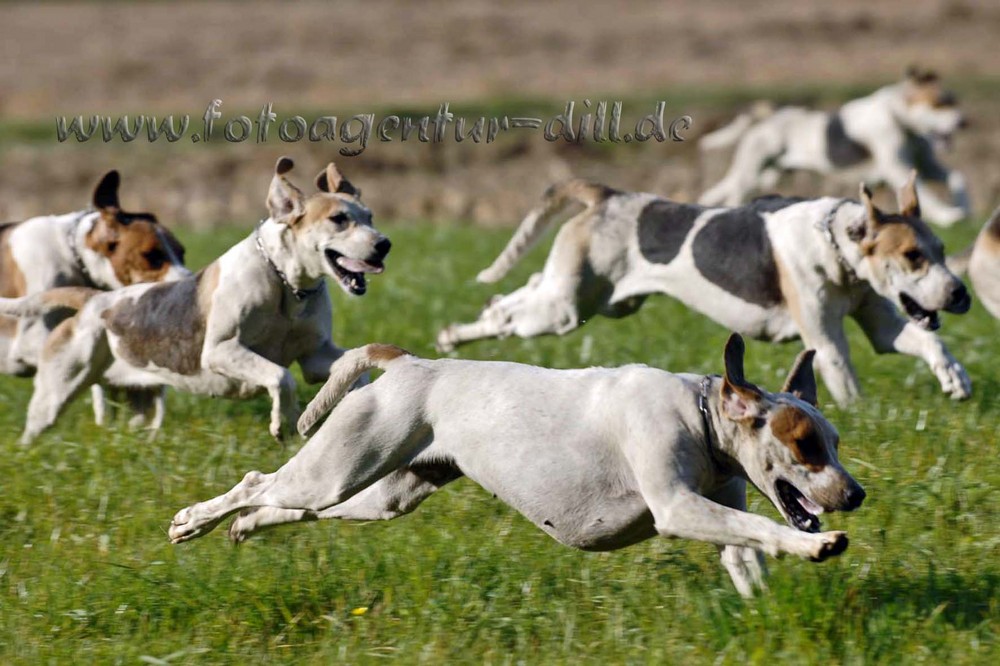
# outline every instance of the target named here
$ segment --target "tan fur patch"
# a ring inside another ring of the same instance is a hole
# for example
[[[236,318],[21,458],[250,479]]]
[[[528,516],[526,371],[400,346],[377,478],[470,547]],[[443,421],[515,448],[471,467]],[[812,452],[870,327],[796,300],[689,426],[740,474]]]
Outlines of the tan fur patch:
[[[978,249],[984,250],[994,256],[1000,256],[1000,214],[996,214],[985,227],[976,242]]]
[[[195,375],[201,370],[201,356],[204,343],[207,312],[202,310],[201,295],[211,290],[200,290],[200,284],[206,277],[207,269],[192,277],[154,285],[137,298],[120,300],[102,314],[107,329],[118,338],[118,354],[127,362],[137,367],[145,367],[150,363],[182,375]],[[217,266],[212,264],[212,273],[217,283]]]
[[[790,449],[795,459],[811,471],[816,472],[822,470],[830,461],[827,449],[821,434],[817,430],[811,418],[802,410],[794,406],[786,405],[779,408],[770,419],[770,426],[773,433],[782,443]]]
[[[775,255],[775,262],[777,269],[781,294],[792,318],[799,330],[803,330],[801,315],[801,305],[798,290],[795,284],[795,280],[782,261]]]
[[[350,195],[338,193],[319,193],[310,197],[304,204],[304,214],[294,223],[294,227],[304,227],[310,225],[322,223],[340,213],[347,215],[354,222],[366,223],[370,221],[370,214],[362,203]],[[368,219],[354,219],[359,216]]]
[[[89,299],[102,292],[96,289],[85,287],[59,287],[48,290],[42,294],[42,300],[46,305],[62,307],[79,311]]]
[[[10,235],[15,225],[0,226],[0,297],[9,298],[22,297],[26,292],[26,282],[23,274],[14,259],[9,240]],[[0,317],[0,335],[9,336],[15,335],[18,323],[16,318],[6,317]]]
[[[178,257],[183,256],[183,247],[170,232],[158,224],[153,217],[102,211],[101,216],[87,236],[85,241],[88,248],[97,253],[105,256],[111,263],[117,279],[124,285],[161,281],[172,266],[170,258],[171,252]],[[120,216],[129,217],[127,225],[118,220]],[[165,247],[161,234],[170,247]]]
[[[930,82],[917,83],[912,84],[910,91],[907,97],[907,102],[911,105],[923,104],[935,108],[940,108],[951,107],[956,105],[954,96],[943,89],[939,82],[935,81],[928,81]]]
[[[878,225],[875,238],[862,241],[861,248],[866,255],[882,258],[891,258],[897,260],[904,266],[908,266],[905,257],[906,253],[915,250],[925,251],[930,248],[923,247],[920,236],[920,232],[910,219],[893,215],[883,216]],[[926,271],[931,261],[936,259],[932,256],[927,256],[923,266],[910,268],[915,272]]]
[[[213,295],[218,286],[219,281],[220,267],[218,261],[215,261],[204,268],[199,277],[197,295],[198,308],[202,312],[206,319],[211,309],[211,304]]]
[[[57,355],[73,337],[75,331],[76,317],[71,317],[61,322],[49,335],[46,339],[42,352],[42,358],[47,361]]]
[[[367,355],[372,361],[380,364],[389,362],[401,356],[407,355],[411,355],[409,352],[397,346],[389,344],[374,343],[367,345],[366,350]]]
[[[545,198],[557,201],[574,200],[579,202],[589,208],[595,206],[618,192],[612,188],[600,184],[578,179],[574,179],[551,187],[545,192]]]

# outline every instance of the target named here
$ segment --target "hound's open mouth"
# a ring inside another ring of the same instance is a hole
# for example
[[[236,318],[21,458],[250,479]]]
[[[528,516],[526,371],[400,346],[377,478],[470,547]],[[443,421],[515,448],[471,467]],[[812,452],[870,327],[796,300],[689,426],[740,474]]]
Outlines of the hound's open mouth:
[[[936,330],[940,327],[940,323],[937,311],[930,311],[923,308],[911,297],[904,293],[900,293],[900,301],[907,316],[913,321],[924,329],[932,331]]]
[[[365,273],[380,273],[384,271],[384,265],[380,260],[368,261],[346,257],[333,249],[326,249],[324,253],[326,260],[331,267],[334,275],[340,286],[347,292],[354,295],[363,295],[367,288]]]
[[[821,524],[818,515],[823,512],[823,508],[811,501],[790,483],[782,479],[778,479],[775,487],[783,510],[792,526],[802,531],[815,533],[819,532]]]

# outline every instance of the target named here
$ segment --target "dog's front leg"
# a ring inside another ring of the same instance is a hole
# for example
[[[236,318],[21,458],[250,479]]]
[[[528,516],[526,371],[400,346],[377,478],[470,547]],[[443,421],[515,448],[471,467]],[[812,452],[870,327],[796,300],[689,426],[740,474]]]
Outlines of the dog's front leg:
[[[853,315],[878,353],[902,353],[923,359],[938,379],[944,392],[956,400],[971,397],[972,383],[965,369],[952,355],[938,336],[901,316],[893,303],[880,296],[871,294]]]
[[[653,514],[658,533],[666,537],[691,539],[723,546],[749,547],[776,557],[786,553],[819,562],[842,553],[848,545],[846,533],[838,531],[815,533],[803,532],[777,523],[765,517],[737,510],[712,501],[688,489],[675,491],[667,502],[647,502]]]
[[[751,547],[730,545],[719,546],[720,558],[739,593],[744,597],[751,597],[756,589],[767,589],[765,581],[767,571],[763,553]],[[739,477],[733,477],[729,482],[716,491],[708,495],[709,499],[736,510],[746,512],[746,481]]]
[[[318,348],[306,355],[302,356],[298,360],[305,381],[312,384],[326,381],[329,377],[331,365],[343,355],[344,351],[327,339]]]
[[[328,379],[332,365],[343,355],[345,350],[335,345],[327,339],[318,349],[306,356],[300,357],[298,361],[305,381],[311,384],[324,382]],[[370,379],[368,371],[359,376],[352,386],[350,390],[354,390],[368,384]]]
[[[801,337],[805,346],[816,350],[814,363],[834,400],[841,407],[845,407],[858,398],[861,392],[856,375],[851,362],[849,345],[842,324],[843,314],[835,309],[816,307],[814,312],[806,312],[798,319],[802,324]]]
[[[210,343],[207,339],[202,355],[202,366],[211,371],[242,382],[252,388],[264,388],[271,398],[272,406],[270,417],[269,432],[274,438],[281,439],[283,435],[283,430],[293,431],[298,417],[298,407],[295,381],[288,369],[261,356],[241,345],[237,339],[231,338]]]
[[[919,142],[918,151],[914,162],[919,165],[919,176],[922,180],[945,183],[950,193],[953,205],[961,209],[966,217],[970,214],[971,209],[965,176],[959,171],[950,169],[939,161],[930,142],[925,140]],[[922,197],[923,193],[917,193]]]

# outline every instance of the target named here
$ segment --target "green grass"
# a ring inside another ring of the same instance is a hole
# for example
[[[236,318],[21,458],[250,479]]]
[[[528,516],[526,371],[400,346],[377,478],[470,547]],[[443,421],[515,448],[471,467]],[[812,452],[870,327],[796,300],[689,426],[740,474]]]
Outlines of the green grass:
[[[467,479],[448,486],[410,516],[379,524],[314,523],[269,532],[236,549],[229,545],[222,530],[187,545],[169,546],[164,530],[176,509],[227,490],[250,469],[273,470],[293,453],[299,442],[282,447],[267,436],[267,403],[261,399],[239,402],[170,393],[165,428],[154,442],[119,422],[104,430],[91,424],[88,400],[79,400],[51,431],[26,450],[16,444],[31,386],[25,380],[0,379],[0,663],[255,663],[267,661],[369,663],[387,659],[407,663],[997,663],[1000,625],[1000,467],[997,463],[1000,401],[995,360],[998,324],[977,304],[966,317],[945,316],[943,336],[976,381],[974,398],[956,405],[941,394],[931,372],[913,358],[874,355],[854,327],[850,336],[866,399],[848,412],[826,406],[826,413],[842,434],[841,458],[870,494],[857,514],[827,516],[825,527],[848,530],[852,544],[843,556],[821,565],[793,559],[771,560],[770,592],[748,602],[738,597],[711,546],[658,538],[615,553],[585,554],[559,545]],[[387,273],[375,280],[363,300],[335,294],[335,337],[343,346],[383,340],[432,356],[431,342],[440,325],[473,317],[492,290],[471,281],[500,249],[508,232],[415,225],[389,229],[395,245]],[[640,362],[679,371],[718,372],[726,330],[660,296],[635,316],[621,321],[597,319],[565,338],[481,342],[461,349],[465,357],[509,359],[557,367]],[[749,343],[747,375],[775,390],[799,347]],[[192,266],[202,266],[250,228],[184,237]],[[541,265],[539,248],[500,287],[508,291]],[[945,234],[953,250],[975,234],[972,225]],[[775,510],[754,491],[751,509],[775,518]],[[316,388],[302,387],[303,400]]]

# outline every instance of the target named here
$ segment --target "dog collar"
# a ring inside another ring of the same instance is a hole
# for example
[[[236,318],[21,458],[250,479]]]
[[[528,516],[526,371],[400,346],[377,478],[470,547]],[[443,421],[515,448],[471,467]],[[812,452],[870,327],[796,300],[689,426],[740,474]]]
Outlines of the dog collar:
[[[709,408],[709,393],[712,381],[720,375],[707,375],[701,380],[698,401],[698,408],[701,414],[705,433],[705,440],[707,451],[711,460],[717,463],[716,457],[713,450],[713,430],[711,424],[711,414]]]
[[[100,286],[96,282],[86,266],[80,253],[77,247],[76,238],[78,228],[83,218],[92,213],[93,209],[88,208],[78,213],[76,218],[70,226],[67,236],[67,243],[78,270],[82,275],[88,286],[96,287]]]
[[[823,233],[833,250],[837,260],[849,283],[854,283],[860,281],[853,267],[848,263],[841,250],[832,228],[832,223],[834,218],[841,207],[851,201],[848,199],[841,199],[838,203],[834,205],[822,220],[816,224],[816,228]]]
[[[265,220],[261,220],[255,230],[255,244],[257,249],[266,262],[279,278],[284,285],[289,289],[297,301],[302,301],[316,294],[323,288],[324,284],[322,280],[314,287],[306,289],[298,288],[292,285],[282,270],[276,265],[267,252],[263,245],[260,229]]]

